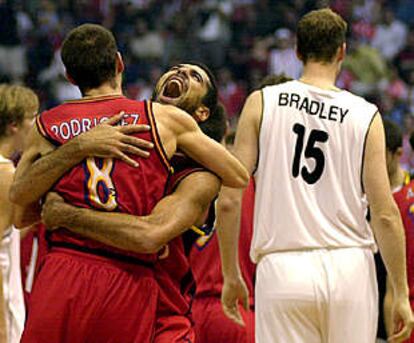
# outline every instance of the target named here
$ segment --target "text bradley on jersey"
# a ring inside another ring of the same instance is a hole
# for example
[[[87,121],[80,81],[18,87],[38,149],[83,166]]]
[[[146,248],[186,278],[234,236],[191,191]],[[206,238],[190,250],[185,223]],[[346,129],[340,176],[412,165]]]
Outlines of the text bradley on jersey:
[[[349,109],[344,109],[340,107],[333,105],[327,107],[324,102],[320,102],[315,100],[311,100],[306,97],[302,97],[295,93],[280,93],[279,96],[278,106],[287,106],[295,108],[300,111],[305,111],[307,114],[319,117],[321,119],[323,119],[342,123],[349,111]]]

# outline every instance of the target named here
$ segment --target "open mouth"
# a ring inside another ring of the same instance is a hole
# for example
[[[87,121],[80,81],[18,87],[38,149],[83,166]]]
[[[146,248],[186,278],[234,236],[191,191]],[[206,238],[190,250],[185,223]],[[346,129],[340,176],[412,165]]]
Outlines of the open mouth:
[[[180,97],[183,94],[185,86],[183,81],[182,80],[175,77],[173,77],[167,81],[164,87],[162,95],[165,97],[172,99],[176,99]]]

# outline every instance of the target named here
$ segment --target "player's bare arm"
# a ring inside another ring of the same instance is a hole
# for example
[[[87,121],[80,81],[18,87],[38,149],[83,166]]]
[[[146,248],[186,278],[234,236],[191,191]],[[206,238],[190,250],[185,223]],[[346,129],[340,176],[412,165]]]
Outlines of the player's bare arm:
[[[222,299],[224,311],[228,316],[238,324],[242,324],[243,322],[237,306],[239,298],[246,307],[248,304],[248,292],[241,275],[238,256],[238,246],[240,226],[240,214],[242,195],[241,190],[223,187],[219,195],[217,213],[217,226],[223,272],[224,282],[222,294]],[[260,124],[262,113],[262,96],[261,91],[256,91],[249,96],[243,108],[237,130],[233,154],[244,164],[251,176],[257,163],[258,155],[258,144]]]
[[[10,202],[8,198],[8,192],[10,188],[13,178],[14,168],[11,163],[9,164],[4,164],[0,165],[0,188],[3,192],[0,192],[0,237],[3,237],[4,231],[12,225],[12,220],[13,206]],[[3,283],[3,275],[0,269],[0,343],[7,342],[5,315],[4,310],[6,307],[4,302]]]
[[[112,213],[74,207],[66,203],[57,194],[52,193],[47,197],[42,214],[45,223],[48,228],[64,227],[74,232],[116,248],[141,253],[153,253],[158,251],[171,240],[185,231],[197,222],[208,208],[211,202],[217,196],[220,186],[220,180],[210,172],[195,172],[180,182],[174,193],[162,199],[155,207],[150,215],[143,217],[137,217],[132,215],[117,213]]]
[[[153,107],[161,137],[168,156],[172,156],[176,149],[181,151],[210,170],[215,173],[221,178],[223,185],[238,188],[247,186],[249,178],[246,170],[240,162],[220,144],[207,136],[203,133],[193,118],[185,112],[173,106],[154,103]]]
[[[15,178],[10,191],[10,200],[17,204],[14,220],[15,226],[22,228],[34,223],[39,217],[39,199],[71,168],[87,157],[92,156],[108,158],[118,158],[133,166],[138,167],[137,163],[126,154],[134,154],[144,158],[149,156],[149,152],[143,149],[151,149],[153,145],[145,140],[130,136],[129,134],[146,131],[150,128],[145,125],[114,126],[122,117],[122,113],[80,135],[57,149],[39,133],[37,128],[33,127],[28,138],[28,144],[16,171]]]
[[[363,183],[367,196],[370,207],[371,215],[371,224],[394,291],[392,321],[397,323],[396,330],[390,338],[390,342],[401,342],[408,338],[414,325],[414,321],[408,299],[408,290],[406,270],[405,241],[404,230],[399,211],[395,203],[390,190],[386,166],[384,129],[378,112],[369,130],[366,143],[363,170]]]

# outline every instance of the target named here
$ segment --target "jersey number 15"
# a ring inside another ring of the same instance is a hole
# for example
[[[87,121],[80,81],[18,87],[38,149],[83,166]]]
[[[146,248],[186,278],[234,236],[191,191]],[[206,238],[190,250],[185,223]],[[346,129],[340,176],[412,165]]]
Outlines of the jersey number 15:
[[[315,166],[312,172],[305,166],[300,169],[301,161],[301,156],[303,151],[305,134],[305,127],[298,123],[293,126],[293,131],[297,136],[292,169],[292,174],[295,179],[301,174],[302,178],[309,184],[314,184],[320,179],[323,173],[325,165],[325,157],[323,151],[318,147],[314,145],[318,142],[326,143],[329,137],[328,133],[324,131],[315,129],[311,130],[305,149],[304,156],[306,159],[313,158],[315,161]]]

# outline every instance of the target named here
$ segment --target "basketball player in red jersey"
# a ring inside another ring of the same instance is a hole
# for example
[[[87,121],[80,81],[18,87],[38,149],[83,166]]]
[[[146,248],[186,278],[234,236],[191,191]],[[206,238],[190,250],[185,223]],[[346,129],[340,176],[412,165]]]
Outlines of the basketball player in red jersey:
[[[156,205],[151,215],[144,218],[138,218],[126,215],[116,215],[72,207],[56,199],[47,201],[44,210],[45,220],[49,227],[61,226],[69,228],[79,234],[126,249],[141,252],[149,247],[156,250],[189,227],[200,217],[199,225],[204,224],[204,214],[218,191],[214,176],[199,165],[182,155],[177,155],[171,161],[175,171],[168,184],[168,192],[174,192]],[[192,243],[190,235],[173,239],[168,245],[168,258],[162,258],[156,266],[156,278],[160,285],[161,291],[157,317],[157,328],[154,343],[191,342],[195,339],[191,321],[188,315],[190,308],[190,297],[189,288],[193,285],[188,255]],[[175,98],[175,104],[192,112],[193,116],[199,120],[199,124],[203,131],[215,140],[220,141],[225,133],[225,120],[221,107],[217,105],[217,100],[207,86],[200,90],[191,79],[191,75],[201,69],[206,72],[201,77],[206,78],[215,86],[214,77],[205,66],[190,64],[176,65],[163,75],[157,84],[155,96],[158,101],[165,102],[172,100],[162,95],[174,76],[180,74],[190,80],[189,93],[191,100],[183,104],[180,97]],[[203,107],[209,110],[208,117],[199,118],[200,111]]]
[[[205,215],[202,215],[215,195],[210,175],[199,165],[185,157],[177,155],[172,160],[175,171],[168,184],[168,193],[173,192],[171,196],[164,198],[154,209],[153,213],[142,220],[124,215],[116,218],[107,214],[88,210],[72,208],[57,199],[47,201],[44,211],[46,222],[50,227],[66,226],[77,233],[105,242],[109,239],[118,247],[140,251],[150,244],[157,249],[181,232],[183,227],[190,227],[198,217],[200,226],[205,224]],[[190,265],[188,255],[195,237],[190,232],[182,237],[175,238],[169,244],[169,255],[158,262],[156,270],[156,277],[161,287],[161,292],[158,310],[156,335],[154,342],[160,343],[183,342],[193,341],[194,334],[189,316],[192,281]],[[184,105],[179,100],[174,103],[190,111],[195,117],[204,103],[210,111],[209,116],[199,123],[203,131],[217,141],[221,141],[225,130],[225,121],[219,105],[216,111],[212,96],[205,98],[209,91],[205,88],[201,93],[190,85],[189,91],[193,98]],[[175,66],[161,77],[156,87],[155,97],[162,102],[171,101],[162,96],[163,90],[168,84],[171,77],[178,72],[188,76],[201,67],[206,71],[212,84],[215,84],[213,76],[205,66],[186,64]],[[244,328],[229,323],[227,338],[246,339],[249,335]],[[248,247],[251,239],[247,225],[244,251],[246,273],[252,281],[254,272],[249,268]],[[266,81],[272,83],[278,83],[286,81],[282,76]],[[211,227],[214,220],[214,211],[212,211],[207,224]],[[219,281],[221,273],[219,269],[216,277]],[[250,323],[248,332],[252,332],[252,320]],[[172,216],[177,219],[174,223],[169,220]],[[247,218],[251,209],[245,212]],[[154,228],[150,223],[156,223]],[[173,230],[178,227],[181,231]]]
[[[121,111],[125,111],[120,125],[148,124],[152,130],[139,136],[155,144],[156,150],[145,161],[136,156],[127,162],[135,164],[140,160],[140,167],[135,169],[127,163],[110,159],[96,159],[94,154],[71,169],[54,187],[66,200],[77,206],[141,215],[148,214],[162,197],[170,171],[169,160],[178,148],[216,173],[226,183],[232,186],[243,186],[246,181],[244,168],[225,149],[203,134],[190,116],[177,108],[149,102],[130,101],[122,96],[121,83],[123,64],[111,32],[97,25],[81,25],[69,34],[62,47],[62,58],[67,70],[68,76],[81,90],[84,96],[82,100],[64,104],[42,114],[37,121],[37,128],[31,134],[32,143],[23,156],[17,172],[17,186],[20,178],[27,173],[33,183],[34,166],[38,157],[53,151],[54,147],[63,144]],[[52,249],[44,261],[32,293],[30,310],[22,342],[107,342],[111,341],[134,342],[148,342],[152,340],[157,299],[157,285],[151,268],[156,259],[154,254],[136,254],[121,250],[75,235],[63,228],[52,232],[50,239]],[[44,184],[40,185],[36,182],[20,203],[24,205],[36,201],[48,190]],[[187,82],[178,75],[171,83],[173,89],[187,89]],[[136,137],[130,137],[122,143],[136,145]],[[16,188],[12,194],[12,200],[19,200]],[[141,319],[136,313],[146,314]]]
[[[57,226],[70,228],[74,232],[119,248],[139,252],[156,251],[193,224],[201,217],[199,224],[203,225],[204,215],[211,202],[218,192],[218,178],[183,155],[177,155],[171,161],[175,171],[167,187],[172,190],[174,185],[174,193],[166,197],[157,204],[150,216],[139,218],[130,215],[107,213],[72,207],[56,199],[47,201],[44,210],[45,220],[49,227]],[[157,317],[157,328],[154,342],[193,342],[194,334],[191,321],[188,316],[190,305],[190,297],[185,285],[192,285],[192,279],[184,241],[179,236],[168,244],[168,258],[163,258],[156,266],[156,278],[161,287],[161,291]],[[214,77],[205,65],[183,64],[173,67],[161,77],[156,87],[155,98],[161,102],[170,102],[174,100],[175,104],[192,112],[204,132],[217,141],[221,140],[225,131],[225,117],[221,106],[217,105],[217,98],[214,94],[215,84]],[[166,91],[177,74],[189,81],[188,95],[192,99],[183,101],[181,99],[186,99],[185,93],[173,98],[169,98]],[[199,88],[197,84],[190,76],[197,72],[203,78],[205,87]],[[46,183],[51,182],[49,175],[43,175]],[[55,151],[47,158],[51,158],[59,151]],[[63,150],[64,146],[57,150]]]
[[[412,180],[408,172],[404,171],[400,165],[400,161],[402,153],[402,133],[399,127],[394,123],[388,120],[384,120],[386,147],[387,169],[394,198],[399,208],[404,226],[406,239],[406,250],[407,272],[409,291],[409,296],[412,310],[414,308],[414,180]],[[387,332],[390,336],[395,330],[394,324],[391,319],[391,315],[393,298],[393,294],[389,279],[387,278],[387,289],[384,301],[384,318]],[[414,343],[414,333],[406,342]]]

